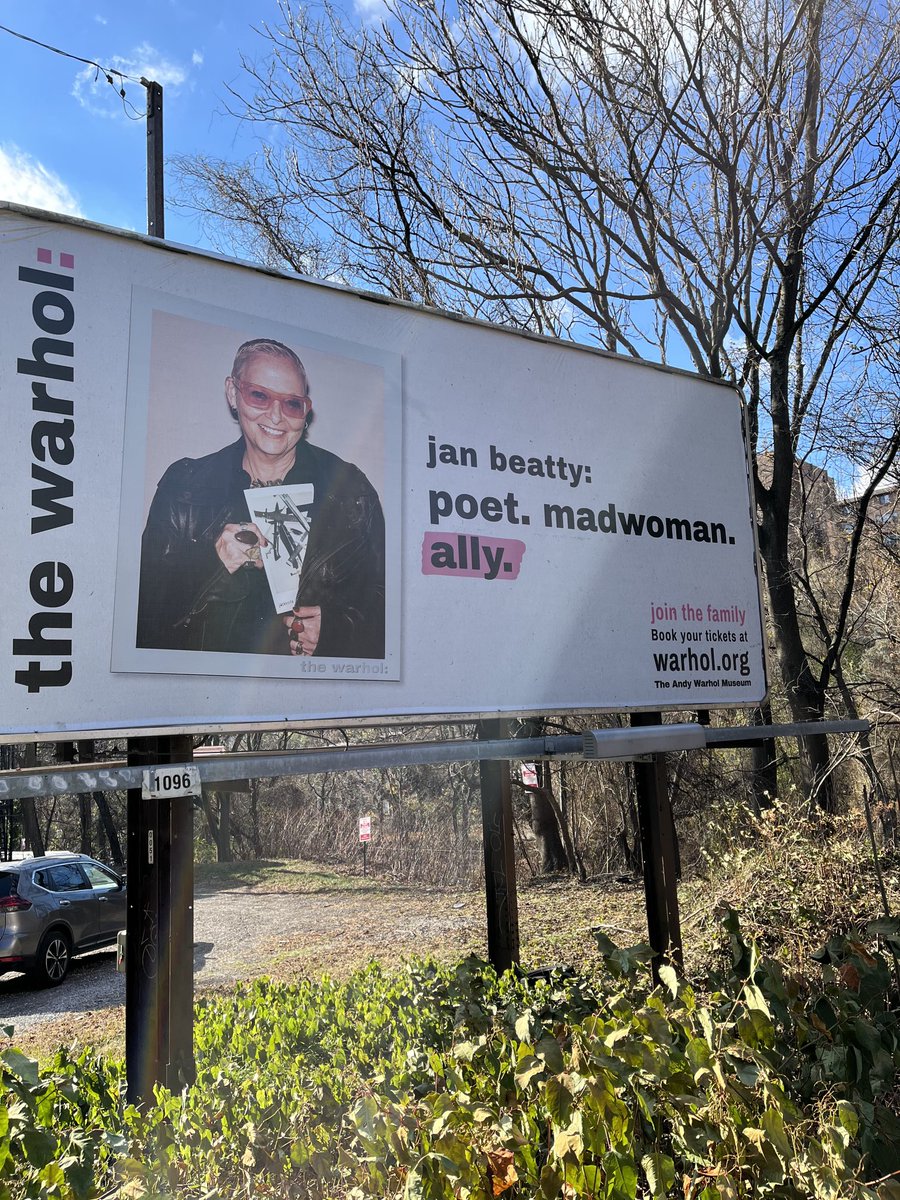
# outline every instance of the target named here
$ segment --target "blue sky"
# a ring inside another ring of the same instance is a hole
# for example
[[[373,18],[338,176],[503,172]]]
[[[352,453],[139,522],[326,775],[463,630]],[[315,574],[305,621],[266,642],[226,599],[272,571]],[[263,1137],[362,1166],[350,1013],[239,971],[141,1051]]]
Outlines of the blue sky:
[[[229,113],[229,87],[240,89],[245,81],[240,58],[264,59],[266,43],[255,30],[265,23],[279,23],[278,0],[257,0],[251,5],[235,0],[158,0],[151,5],[119,0],[0,0],[0,23],[24,35],[130,76],[152,78],[163,84],[165,100],[165,151],[167,156],[201,153],[241,162],[256,150],[261,128],[243,123]],[[115,227],[146,232],[146,93],[139,83],[125,81],[125,102],[94,69],[0,31],[0,199],[66,213]],[[185,245],[211,248],[196,217],[169,204],[166,216],[166,237]],[[384,0],[343,0],[360,22],[384,16]],[[176,183],[168,171],[167,188],[171,199]]]
[[[157,0],[156,4],[71,0],[0,0],[0,25],[132,76],[157,79],[164,87],[166,156],[202,152],[229,159],[244,159],[254,148],[258,133],[227,114],[228,87],[241,85],[240,53],[261,58],[264,44],[252,27],[278,20],[276,0],[258,0],[253,6],[233,0]],[[146,160],[145,91],[138,83],[125,83],[127,103],[92,69],[0,32],[0,199],[71,213],[97,222],[144,232],[146,228],[145,169]],[[167,207],[166,237],[188,245],[205,245],[198,222],[187,213]]]

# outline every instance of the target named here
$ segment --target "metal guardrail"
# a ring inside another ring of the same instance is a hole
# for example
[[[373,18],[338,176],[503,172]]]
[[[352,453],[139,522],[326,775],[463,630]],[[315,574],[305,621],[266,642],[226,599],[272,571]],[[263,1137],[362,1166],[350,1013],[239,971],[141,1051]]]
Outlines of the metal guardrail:
[[[232,780],[292,776],[452,762],[550,759],[629,760],[677,750],[731,748],[775,738],[793,738],[817,734],[848,734],[869,732],[870,724],[865,719],[776,725],[713,728],[693,723],[591,730],[583,735],[476,741],[413,742],[316,750],[263,753],[243,752],[196,758],[192,765],[197,768],[202,783],[214,789]],[[41,770],[32,767],[0,772],[0,800],[140,788],[145,767],[128,766],[124,761],[83,765],[54,765]]]

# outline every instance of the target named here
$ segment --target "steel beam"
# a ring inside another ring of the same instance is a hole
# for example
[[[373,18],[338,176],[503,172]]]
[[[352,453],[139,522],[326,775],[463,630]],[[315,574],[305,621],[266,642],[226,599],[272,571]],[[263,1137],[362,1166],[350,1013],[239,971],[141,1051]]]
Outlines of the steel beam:
[[[594,730],[582,735],[549,736],[535,738],[381,744],[311,751],[225,754],[195,762],[202,782],[211,786],[238,778],[264,778],[452,762],[554,758],[588,758],[626,761],[659,751],[695,748],[727,748],[773,738],[793,738],[815,734],[850,734],[870,731],[870,723],[864,719],[754,727],[709,728],[691,723],[666,725],[641,729],[618,728]],[[88,765],[52,766],[38,770],[31,767],[0,771],[0,799],[140,788],[143,768],[118,761]]]

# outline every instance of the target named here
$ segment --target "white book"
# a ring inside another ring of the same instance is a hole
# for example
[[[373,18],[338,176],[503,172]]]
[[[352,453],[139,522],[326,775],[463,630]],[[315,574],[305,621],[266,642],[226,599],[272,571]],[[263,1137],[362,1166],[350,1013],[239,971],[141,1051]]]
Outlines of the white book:
[[[307,547],[311,520],[310,514],[314,498],[313,484],[285,484],[268,487],[245,489],[244,493],[251,521],[261,530],[268,542],[260,550],[276,611],[280,614],[290,612],[295,606],[300,575]]]

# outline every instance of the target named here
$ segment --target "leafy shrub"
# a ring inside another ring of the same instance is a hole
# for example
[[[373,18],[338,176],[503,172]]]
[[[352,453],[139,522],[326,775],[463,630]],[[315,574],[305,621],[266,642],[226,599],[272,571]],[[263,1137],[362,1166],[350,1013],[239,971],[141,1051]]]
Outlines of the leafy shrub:
[[[726,906],[740,910],[743,927],[768,952],[799,972],[805,970],[809,955],[830,936],[863,928],[881,911],[878,883],[863,815],[858,812],[830,819],[828,832],[810,816],[808,804],[795,795],[757,814],[744,805],[708,822],[705,832],[703,883],[709,911],[708,945],[721,941],[711,913]],[[892,901],[897,902],[895,862],[887,851],[882,851],[882,866]],[[695,947],[695,953],[708,959],[707,947]]]
[[[388,974],[375,963],[342,985],[329,980],[291,984],[258,981],[197,1005],[197,1084],[177,1096],[162,1090],[146,1112],[123,1105],[121,1064],[61,1053],[45,1072],[11,1049],[1,1058],[5,1106],[0,1106],[0,1197],[293,1197],[327,1200],[481,1200],[488,1197],[602,1197],[606,1200],[674,1196],[697,1200],[755,1197],[897,1200],[900,1188],[889,1176],[900,1168],[900,1125],[888,1105],[900,1056],[900,1031],[887,1003],[890,978],[885,959],[856,942],[837,937],[823,950],[820,982],[798,982],[744,940],[733,912],[724,921],[732,958],[726,971],[694,988],[663,967],[661,987],[648,984],[646,946],[622,950],[600,936],[603,970],[592,979],[558,975],[543,983],[502,976],[472,959],[447,968],[420,959]]]

